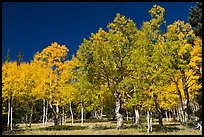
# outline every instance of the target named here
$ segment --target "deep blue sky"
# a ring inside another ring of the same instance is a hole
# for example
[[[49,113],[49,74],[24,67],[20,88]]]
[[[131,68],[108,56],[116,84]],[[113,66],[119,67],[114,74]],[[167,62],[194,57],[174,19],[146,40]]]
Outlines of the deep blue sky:
[[[68,59],[70,59],[72,54],[75,54],[78,47],[82,42],[84,38],[89,38],[91,33],[96,33],[100,27],[105,30],[108,23],[112,22],[115,17],[116,13],[119,13],[126,16],[127,18],[131,18],[136,24],[139,29],[143,21],[147,21],[150,20],[150,16],[148,12],[152,7],[155,4],[162,6],[165,10],[165,20],[167,21],[167,25],[172,23],[177,20],[182,20],[186,22],[189,15],[189,9],[191,6],[195,6],[195,2],[58,2],[3,2],[2,5],[2,58],[4,61],[8,48],[10,51],[10,55],[11,61],[15,61],[19,51],[22,51],[23,55],[23,60],[28,62],[32,59],[34,54],[38,51],[41,51],[48,46],[54,41],[61,45],[65,45],[69,48]]]

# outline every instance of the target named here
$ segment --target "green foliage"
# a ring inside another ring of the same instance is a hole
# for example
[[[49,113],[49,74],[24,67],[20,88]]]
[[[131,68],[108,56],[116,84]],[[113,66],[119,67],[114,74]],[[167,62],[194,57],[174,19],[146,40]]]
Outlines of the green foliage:
[[[194,28],[194,32],[196,36],[202,37],[202,2],[196,2],[196,6],[190,8],[189,13],[189,15],[188,19],[192,27],[193,26]]]

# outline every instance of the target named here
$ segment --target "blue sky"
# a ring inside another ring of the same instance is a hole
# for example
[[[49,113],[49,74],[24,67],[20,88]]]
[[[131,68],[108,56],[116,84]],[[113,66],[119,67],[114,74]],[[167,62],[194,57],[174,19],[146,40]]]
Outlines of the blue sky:
[[[155,4],[162,6],[165,10],[165,20],[167,21],[167,25],[172,23],[177,20],[182,20],[186,22],[189,15],[189,8],[196,5],[195,2],[3,2],[2,5],[2,58],[4,61],[8,48],[10,51],[10,55],[11,61],[15,61],[19,51],[22,51],[24,61],[28,62],[32,60],[33,56],[37,51],[41,51],[48,46],[53,42],[56,42],[61,45],[65,45],[69,48],[68,59],[71,59],[71,55],[76,53],[76,51],[83,40],[83,38],[89,38],[91,33],[96,33],[100,27],[106,30],[108,23],[112,22],[115,17],[117,13],[119,13],[126,16],[126,18],[131,18],[136,24],[139,29],[142,23],[142,22],[150,20],[150,16],[148,12],[152,7]]]

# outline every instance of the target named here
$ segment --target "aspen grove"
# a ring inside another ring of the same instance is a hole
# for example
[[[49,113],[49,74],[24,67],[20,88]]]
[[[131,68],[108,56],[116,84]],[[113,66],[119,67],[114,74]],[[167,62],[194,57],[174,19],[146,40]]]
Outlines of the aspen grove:
[[[97,33],[92,33],[88,39],[84,39],[76,53],[76,56],[73,55],[71,60],[66,60],[69,50],[65,45],[61,45],[56,42],[51,43],[51,45],[34,55],[33,60],[29,62],[6,61],[2,63],[2,114],[7,116],[7,129],[12,131],[16,123],[25,123],[30,128],[34,120],[46,127],[51,118],[55,125],[66,123],[67,117],[71,119],[73,126],[75,119],[81,119],[81,125],[84,126],[84,119],[88,118],[103,119],[104,116],[115,119],[118,129],[122,128],[124,119],[132,116],[134,125],[140,124],[140,118],[141,114],[146,116],[147,128],[147,132],[152,132],[152,119],[154,115],[158,119],[159,125],[163,126],[163,117],[167,118],[172,118],[183,123],[191,119],[192,114],[202,108],[199,103],[199,98],[202,94],[202,39],[194,34],[191,25],[179,20],[167,26],[164,17],[165,9],[155,4],[149,11],[151,19],[143,23],[139,29],[133,21],[118,13],[113,21],[107,25],[107,32],[100,27]],[[165,25],[166,29],[165,33],[160,27]]]

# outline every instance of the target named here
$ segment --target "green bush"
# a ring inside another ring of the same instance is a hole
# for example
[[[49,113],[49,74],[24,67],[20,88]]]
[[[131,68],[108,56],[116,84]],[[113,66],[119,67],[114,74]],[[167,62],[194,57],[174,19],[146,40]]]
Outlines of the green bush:
[[[190,120],[186,122],[185,125],[190,128],[192,128],[196,127],[198,122],[193,120]]]
[[[202,109],[200,107],[200,109],[194,112],[194,115],[198,117],[199,117],[200,121],[202,121]]]
[[[87,127],[79,126],[74,126],[60,125],[53,125],[55,126],[50,126],[45,128],[45,130],[79,130],[84,129]]]

